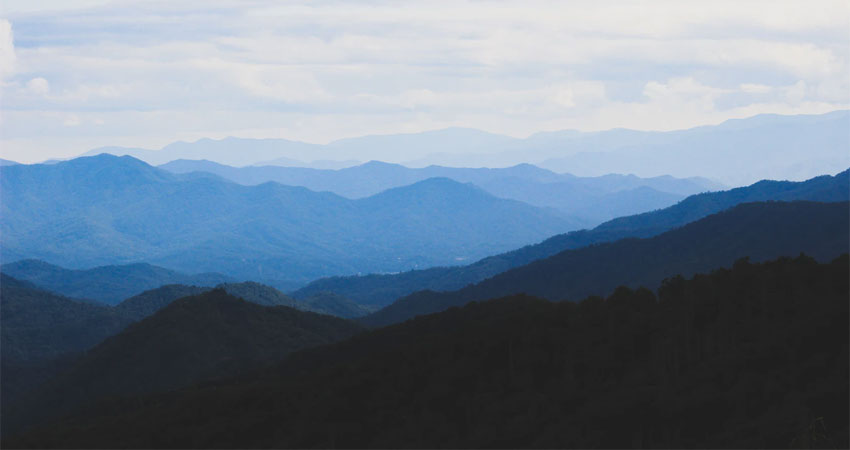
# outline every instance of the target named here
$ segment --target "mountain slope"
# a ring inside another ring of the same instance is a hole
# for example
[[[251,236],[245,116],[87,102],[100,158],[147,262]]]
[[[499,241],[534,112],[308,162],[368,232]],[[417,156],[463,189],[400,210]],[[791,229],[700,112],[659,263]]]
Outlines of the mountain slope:
[[[403,321],[418,315],[433,313],[474,301],[520,293],[556,300],[576,300],[592,295],[607,295],[619,285],[657,287],[663,279],[678,274],[688,275],[715,267],[724,266],[741,257],[762,260],[805,253],[823,261],[833,258],[850,249],[850,203],[770,202],[743,204],[651,238],[641,239],[628,239],[566,251],[505,272],[474,285],[452,292],[421,291],[402,298],[383,309],[362,319],[363,323],[373,326],[382,326]]]
[[[170,284],[179,284],[199,286],[214,286],[220,283],[234,280],[230,277],[215,273],[189,275],[159,267],[141,263],[116,266],[104,266],[81,270],[67,269],[38,260],[22,260],[2,265],[1,271],[19,279],[26,280],[50,290],[67,296],[97,300],[107,304],[115,304],[127,298],[160,286]]]
[[[114,402],[6,442],[3,447],[64,448],[592,448],[776,448],[815,446],[848,447],[848,285],[850,268],[846,255],[826,265],[804,257],[754,264],[739,260],[733,267],[688,279],[674,278],[658,291],[620,289],[606,300],[552,303],[523,296],[477,303],[360,335],[337,344],[295,353],[275,369],[238,379],[167,394]]]
[[[594,224],[616,217],[648,211],[672,205],[688,195],[721,189],[722,185],[700,178],[678,179],[671,177],[640,178],[633,175],[608,175],[600,177],[585,178],[558,174],[527,164],[495,169],[483,168],[460,168],[433,166],[422,168],[412,168],[375,161],[341,170],[320,170],[295,167],[247,167],[237,168],[206,161],[177,160],[159,167],[177,174],[200,172],[211,173],[241,184],[255,185],[270,181],[290,185],[303,186],[316,191],[329,191],[348,198],[361,198],[377,194],[385,190],[433,178],[442,177],[465,183],[472,183],[497,197],[522,201],[535,206],[555,209],[567,217],[577,217]]]
[[[3,259],[36,258],[75,267],[143,261],[185,271],[217,271],[242,279],[256,279],[271,283],[304,282],[323,276],[361,272],[390,272],[425,266],[456,264],[523,245],[577,227],[552,213],[519,202],[495,198],[473,186],[446,180],[427,180],[364,199],[351,200],[327,193],[270,183],[248,187],[211,177],[186,177],[174,175],[131,158],[103,155],[47,165],[1,167],[0,211],[5,219],[0,224]],[[446,233],[448,223],[462,230],[476,230],[458,235]],[[434,215],[434,220],[421,220],[428,215]]]
[[[363,316],[377,309],[361,306],[346,298],[330,293],[318,293],[302,300],[296,300],[284,294],[273,287],[253,282],[243,283],[226,283],[220,284],[215,288],[223,289],[230,295],[258,305],[267,306],[287,306],[303,311],[307,311],[344,318],[354,318]],[[147,291],[127,299],[114,306],[116,312],[137,321],[149,316],[180,298],[199,295],[213,288],[179,285],[165,285],[158,288]]]
[[[42,289],[30,283],[18,280],[0,272],[0,370],[2,374],[1,393],[3,400],[0,405],[6,412],[20,395],[41,383],[65,367],[73,356],[92,347],[107,337],[118,332],[132,322],[130,318],[103,305],[71,299]]]
[[[419,168],[410,168],[397,164],[374,161],[338,170],[324,170],[299,167],[263,166],[233,167],[206,160],[176,160],[158,167],[175,174],[185,174],[193,172],[205,172],[214,174],[243,185],[256,185],[271,181],[288,185],[303,186],[315,191],[329,191],[348,198],[361,198],[374,195],[388,189],[407,185],[430,178],[443,177],[466,183],[473,183],[493,193],[490,187],[496,188],[501,180],[514,180],[527,182],[530,186],[541,185],[551,188],[553,183],[561,183],[587,193],[608,193],[645,186],[661,191],[681,195],[688,195],[705,191],[721,189],[722,185],[703,178],[695,177],[684,179],[669,177],[640,178],[633,175],[619,175],[613,174],[597,177],[578,177],[566,174],[558,174],[526,163],[506,168],[465,168],[434,166]]]
[[[442,267],[404,272],[399,274],[334,277],[317,280],[291,294],[298,299],[320,292],[334,292],[362,304],[386,305],[402,296],[424,289],[443,291],[459,289],[469,284],[479,282],[494,275],[567,250],[629,237],[650,237],[745,202],[776,200],[806,200],[826,202],[850,200],[850,169],[833,176],[820,176],[804,182],[764,181],[745,187],[724,191],[694,195],[675,205],[664,209],[634,216],[615,219],[590,230],[582,230],[554,236],[538,244],[528,246],[509,252],[485,258],[472,264],[458,267]]]
[[[50,381],[37,392],[23,400],[19,414],[6,418],[13,428],[26,421],[46,415],[59,415],[83,404],[94,402],[104,397],[170,390],[198,381],[236,374],[254,367],[269,364],[296,350],[336,341],[352,335],[362,330],[357,324],[342,319],[296,310],[285,306],[267,307],[253,304],[231,296],[220,288],[202,294],[177,300],[154,314],[101,343],[81,357],[70,369]]]
[[[131,321],[106,306],[71,299],[39,288],[31,284],[17,280],[5,274],[0,274],[0,318],[2,338],[2,359],[12,361],[26,361],[43,360],[66,354],[85,350],[125,327]]]

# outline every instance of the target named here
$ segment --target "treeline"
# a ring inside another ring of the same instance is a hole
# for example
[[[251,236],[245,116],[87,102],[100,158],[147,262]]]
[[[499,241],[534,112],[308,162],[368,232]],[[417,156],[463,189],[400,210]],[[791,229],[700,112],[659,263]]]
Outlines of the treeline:
[[[506,447],[663,447],[756,448],[817,447],[844,448],[848,447],[848,305],[850,266],[847,254],[825,265],[805,256],[754,264],[743,258],[730,267],[687,279],[678,276],[664,281],[658,290],[620,288],[607,298],[591,297],[577,303],[557,303],[521,296],[470,304],[356,336],[340,343],[298,352],[276,367],[255,375],[171,393],[104,403],[68,419],[4,442],[4,446],[83,448],[124,447],[167,448],[212,447],[319,447],[327,448],[446,447],[466,448]]]

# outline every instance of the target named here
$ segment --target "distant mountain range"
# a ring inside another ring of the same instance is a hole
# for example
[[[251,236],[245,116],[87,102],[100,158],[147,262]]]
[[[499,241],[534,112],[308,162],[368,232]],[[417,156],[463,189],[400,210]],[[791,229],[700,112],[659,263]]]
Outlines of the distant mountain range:
[[[363,198],[390,189],[415,183],[431,178],[443,177],[464,183],[471,183],[498,197],[522,201],[535,206],[556,209],[566,217],[582,219],[586,225],[594,225],[613,218],[661,208],[669,206],[689,195],[723,189],[723,185],[704,178],[696,177],[681,179],[666,176],[643,179],[632,175],[611,174],[599,177],[580,177],[559,174],[528,164],[498,169],[476,168],[458,168],[434,166],[418,169],[375,161],[339,170],[322,170],[306,168],[269,166],[236,168],[204,160],[176,160],[158,167],[180,174],[198,172],[211,173],[244,185],[256,185],[271,181],[294,186],[303,186],[315,191],[328,191],[349,198]]]
[[[783,201],[806,200],[823,202],[850,201],[850,169],[833,176],[820,176],[804,182],[771,181],[765,180],[746,187],[691,196],[676,205],[661,210],[612,220],[591,230],[581,230],[551,237],[543,242],[501,254],[488,257],[469,265],[454,267],[439,267],[384,275],[374,274],[362,276],[334,277],[317,280],[294,292],[296,298],[308,297],[319,292],[333,292],[359,302],[386,305],[398,298],[420,290],[452,291],[483,280],[505,271],[554,255],[562,251],[630,237],[647,238],[746,202],[778,200]]]
[[[770,114],[726,121],[722,124],[667,132],[655,132],[618,129],[595,132],[562,131],[538,133],[523,140],[471,129],[453,128],[410,134],[357,137],[320,145],[277,139],[202,139],[194,143],[176,142],[158,150],[111,147],[94,149],[84,155],[104,153],[133,156],[156,165],[180,159],[205,159],[232,166],[263,164],[276,160],[285,165],[310,165],[299,161],[324,160],[315,168],[337,168],[326,161],[344,161],[343,167],[352,165],[352,160],[378,160],[420,167],[435,165],[462,167],[507,167],[529,162],[551,170],[583,176],[598,176],[607,173],[632,173],[642,177],[669,175],[680,177],[704,176],[732,186],[745,185],[764,178],[802,180],[843,167],[850,167],[850,139],[846,132],[850,119],[850,111],[843,110],[820,115],[783,116]]]
[[[468,305],[295,353],[274,366],[235,378],[147,396],[131,395],[212,368],[209,348],[221,349],[221,354],[243,361],[266,352],[274,358],[280,354],[270,344],[291,322],[283,312],[236,302],[225,297],[183,300],[103,344],[21,410],[51,412],[66,405],[55,399],[120,395],[18,436],[5,437],[6,448],[727,448],[774,448],[820,446],[846,449],[848,442],[848,261],[847,254],[825,265],[804,256],[754,264],[741,259],[730,267],[686,279],[674,277],[660,291],[620,289],[606,299],[552,303],[522,295]]]
[[[358,200],[272,183],[244,187],[211,175],[176,175],[132,158],[103,155],[47,165],[19,165],[0,168],[3,262],[34,258],[72,268],[131,263],[142,261],[186,272],[220,272],[239,279],[257,279],[269,282],[306,282],[322,276],[363,272],[393,272],[421,267],[457,264],[531,243],[552,235],[578,228],[580,224],[557,214],[516,201],[496,198],[479,188],[444,178],[434,178]]]
[[[418,315],[429,314],[471,302],[522,293],[552,300],[579,300],[592,295],[606,296],[619,286],[658,288],[663,279],[679,274],[687,276],[716,267],[727,266],[743,255],[757,261],[804,253],[822,261],[828,261],[848,251],[850,247],[850,203],[782,202],[746,203],[650,238],[640,239],[627,239],[565,251],[494,276],[479,283],[453,292],[421,291],[400,299],[383,309],[363,318],[362,322],[372,326],[382,326],[403,321]]]

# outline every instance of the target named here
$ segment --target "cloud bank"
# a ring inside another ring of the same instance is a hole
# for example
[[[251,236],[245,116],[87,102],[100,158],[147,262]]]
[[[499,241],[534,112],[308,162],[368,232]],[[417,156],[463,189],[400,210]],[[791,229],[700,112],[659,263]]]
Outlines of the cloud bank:
[[[654,130],[677,129],[763,113],[821,113],[850,106],[850,4],[844,1],[810,3],[773,1],[729,2],[640,2],[456,1],[404,2],[393,1],[285,2],[145,2],[105,1],[23,2],[9,0],[0,20],[0,156],[25,162],[75,155],[97,146],[114,145],[158,147],[172,141],[224,136],[277,137],[323,143],[345,137],[379,133],[413,132],[451,126],[471,127],[516,136],[557,129],[599,130],[620,127]]]

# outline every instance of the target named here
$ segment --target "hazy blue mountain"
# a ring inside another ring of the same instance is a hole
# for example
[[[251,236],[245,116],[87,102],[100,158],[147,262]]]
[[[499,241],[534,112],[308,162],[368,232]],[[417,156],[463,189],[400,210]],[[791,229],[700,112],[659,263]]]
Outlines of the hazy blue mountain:
[[[491,152],[495,149],[514,149],[521,145],[523,140],[478,130],[467,128],[455,127],[418,133],[409,133],[385,135],[372,135],[338,140],[326,145],[334,154],[342,156],[346,155],[350,158],[361,158],[367,154],[369,159],[402,162],[397,159],[403,155],[425,155],[437,152],[443,152],[448,154],[461,153],[483,154]]]
[[[14,428],[24,421],[48,415],[60,415],[81,404],[90,403],[107,396],[172,390],[198,381],[229,376],[277,361],[294,351],[343,339],[361,331],[362,327],[353,322],[334,317],[296,310],[285,306],[268,307],[250,303],[230,295],[220,288],[194,296],[180,299],[104,341],[82,355],[73,366],[48,382],[32,395],[23,397],[21,406],[12,417],[4,417],[4,426]]]
[[[38,260],[29,259],[1,265],[0,271],[19,279],[28,281],[54,292],[71,297],[91,299],[108,304],[114,304],[145,291],[168,284],[179,284],[211,287],[224,282],[235,280],[231,277],[216,273],[207,273],[191,275],[143,263],[120,265],[102,266],[89,269],[77,270],[68,269]]]
[[[421,291],[402,298],[381,310],[362,319],[363,323],[373,326],[382,326],[403,321],[418,315],[433,313],[474,301],[522,293],[552,300],[579,300],[591,295],[606,296],[620,286],[657,288],[663,279],[679,274],[686,276],[715,267],[727,266],[739,258],[746,257],[758,261],[804,253],[822,261],[828,261],[846,252],[850,246],[850,203],[784,202],[758,202],[743,204],[651,238],[641,239],[628,239],[566,251],[505,272],[457,291],[447,292]]]
[[[610,172],[633,173],[643,176],[670,174],[680,177],[698,175],[716,179],[731,185],[740,185],[764,178],[800,180],[841,167],[850,166],[850,136],[847,132],[850,121],[850,111],[843,110],[821,115],[797,116],[761,115],[746,119],[731,120],[716,126],[707,126],[668,133],[621,131],[622,139],[608,140],[607,132],[567,139],[559,146],[562,156],[553,156],[541,162],[541,166],[553,170],[585,175],[602,175],[601,171]]]
[[[721,124],[667,132],[650,132],[620,129],[595,132],[562,131],[539,133],[522,140],[476,130],[453,128],[420,133],[362,137],[340,140],[323,146],[277,139],[248,139],[228,138],[221,140],[203,139],[193,143],[177,142],[159,150],[100,148],[86,154],[108,153],[133,156],[156,165],[179,159],[204,159],[235,166],[244,166],[284,158],[284,164],[291,165],[293,161],[324,161],[378,160],[418,167],[434,165],[464,167],[507,167],[530,162],[555,171],[595,177],[607,173],[632,173],[642,177],[669,175],[676,177],[704,176],[732,186],[745,185],[764,178],[801,180],[850,165],[850,138],[845,131],[850,124],[850,110],[817,115],[782,116],[769,114],[727,121]]]
[[[244,139],[231,137],[218,140],[206,138],[190,143],[180,141],[169,144],[158,150],[117,147],[101,147],[85,153],[80,156],[93,156],[105,153],[121,156],[131,156],[151,164],[157,165],[180,159],[207,159],[230,165],[241,166],[287,157],[296,160],[313,160],[317,152],[321,152],[321,146],[301,142],[282,139]]]
[[[326,170],[336,170],[356,166],[362,164],[362,161],[354,160],[334,161],[336,160],[316,160],[308,162],[300,161],[284,157],[267,161],[263,161],[253,164],[253,166],[271,166],[296,167]],[[190,160],[182,160],[185,161],[192,161]]]
[[[488,257],[469,265],[456,267],[438,267],[395,274],[373,274],[361,276],[331,277],[317,280],[291,294],[297,299],[321,292],[334,292],[363,304],[386,305],[398,298],[419,290],[427,289],[441,291],[460,289],[469,284],[479,282],[494,275],[567,250],[629,237],[650,237],[745,202],[780,200],[784,201],[803,200],[829,202],[850,200],[850,169],[833,176],[820,176],[804,182],[771,181],[765,180],[746,187],[691,196],[676,205],[657,211],[612,220],[591,230],[582,230],[554,236],[542,242],[505,253]]]
[[[558,174],[527,163],[505,168],[462,168],[435,166],[420,168],[410,168],[397,164],[374,161],[352,167],[334,170],[325,170],[297,167],[262,166],[244,167],[233,167],[206,160],[176,160],[158,167],[174,173],[208,172],[243,185],[256,185],[271,181],[294,186],[303,186],[315,191],[329,191],[348,198],[360,198],[370,196],[391,188],[404,186],[430,178],[442,177],[465,183],[472,183],[492,193],[503,180],[532,183],[541,192],[550,189],[564,191],[557,184],[582,190],[583,194],[603,194],[645,187],[668,193],[685,195],[722,189],[724,185],[699,177],[680,179],[667,176],[644,179],[631,175],[621,175],[611,174],[599,177],[578,177],[566,174]]]
[[[18,165],[20,163],[18,163],[14,161],[0,158],[0,166]]]
[[[515,201],[496,198],[479,188],[443,178],[430,179],[358,200],[272,183],[245,187],[213,176],[178,176],[129,157],[101,156],[76,159],[52,165],[26,165],[2,167],[1,241],[4,261],[35,258],[75,268],[143,261],[182,271],[216,271],[242,279],[308,281],[322,276],[363,272],[393,272],[418,267],[456,264],[515,248],[579,226],[551,212]]]
[[[255,185],[270,181],[290,185],[303,186],[315,191],[328,191],[350,198],[360,198],[376,194],[388,189],[407,185],[431,178],[442,177],[465,183],[472,183],[497,197],[518,200],[535,206],[557,209],[563,216],[580,219],[586,225],[594,225],[612,218],[667,207],[691,194],[722,189],[722,185],[703,178],[677,179],[669,176],[644,179],[631,175],[608,175],[601,177],[580,177],[559,174],[528,164],[496,169],[480,168],[460,168],[433,166],[417,169],[376,161],[340,170],[320,170],[297,167],[277,167],[269,166],[236,168],[208,161],[178,160],[159,166],[173,173],[184,174],[200,172],[211,173],[244,185]]]

